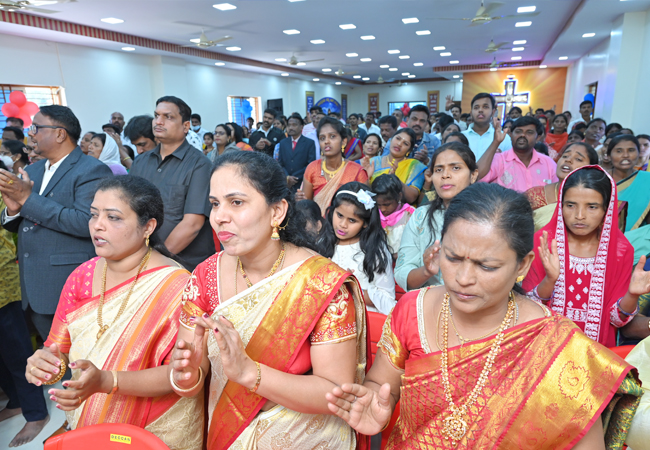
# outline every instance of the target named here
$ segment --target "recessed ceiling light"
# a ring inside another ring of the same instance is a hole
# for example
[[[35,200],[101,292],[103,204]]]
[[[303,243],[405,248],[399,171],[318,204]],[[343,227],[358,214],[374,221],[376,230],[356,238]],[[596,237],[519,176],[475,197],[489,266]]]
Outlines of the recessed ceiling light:
[[[370,58],[361,58],[360,61],[363,62],[369,62],[373,60]]]
[[[455,79],[460,78],[460,75],[453,75],[454,80]]]
[[[490,71],[494,71],[493,72],[498,70],[496,69],[498,68],[490,68]]]
[[[535,12],[536,10],[536,6],[525,6],[521,7],[518,7],[517,9],[517,13],[528,13]]]
[[[423,66],[423,63],[422,62],[419,62],[412,64],[417,67],[422,66]]]
[[[525,40],[515,40],[514,42],[513,40],[513,45],[524,45],[528,42]]]
[[[218,66],[223,66],[226,64],[223,62],[216,62],[215,65]]]
[[[520,56],[514,56],[510,58],[512,59],[511,60],[515,61],[520,60],[523,58]]]
[[[559,60],[567,60],[568,58],[568,56],[563,56],[559,57]]]
[[[380,68],[385,69],[385,68],[389,68],[391,66],[387,65],[380,65]]]
[[[411,75],[410,74],[410,72],[404,72],[400,75],[405,76]]]
[[[313,78],[313,81],[316,82],[320,81],[320,79],[318,78]]]
[[[296,29],[290,29],[286,30],[283,30],[284,35],[285,34],[290,35],[300,34],[300,31]]]
[[[414,78],[417,76],[413,74],[410,75],[408,75],[408,78]]]
[[[515,25],[515,27],[527,27],[532,25],[532,21],[524,21],[522,22],[517,22]]]
[[[335,82],[336,85],[341,85],[341,82]]]
[[[281,76],[285,77],[289,76],[289,73],[281,73]]]
[[[121,49],[124,51],[131,52],[131,51],[135,51],[136,49],[133,47],[122,47]]]
[[[230,47],[226,47],[226,50],[231,51],[240,51],[241,49],[241,48],[236,46],[232,46]]]
[[[433,47],[433,50],[436,51],[442,51],[446,49],[446,47],[444,46],[437,46]]]
[[[288,60],[285,58],[276,58],[275,61],[280,62],[285,62]]]
[[[416,34],[421,36],[424,35],[430,35],[431,33],[431,31],[429,30],[422,30],[420,31],[416,31]]]
[[[375,38],[375,36],[371,35],[367,35],[359,37],[363,40],[374,40]]]
[[[398,70],[398,68],[388,68],[390,69],[388,70],[393,72]]]
[[[364,81],[368,81],[371,79],[368,77],[363,77],[362,80]]]
[[[400,54],[399,59],[410,59],[410,56],[408,55],[401,55]]]
[[[190,42],[195,43],[200,43],[200,39],[198,38],[194,39],[190,39]]]
[[[214,4],[213,7],[217,9],[222,11],[233,10],[237,8],[236,6],[228,3],[222,3],[220,4]]]
[[[463,83],[463,79],[461,79],[460,82]]]
[[[388,50],[388,53],[391,54],[399,54],[400,52],[400,50],[395,49],[393,50]]]
[[[459,64],[459,61],[457,60],[453,60],[448,62],[451,64]]]
[[[323,68],[322,71],[325,72],[330,72],[333,70],[330,68]]]
[[[526,50],[525,49],[524,47],[513,47],[512,50],[513,51],[517,52],[522,51]]]
[[[304,66],[307,64],[303,62],[299,62],[298,61],[297,66]]]
[[[116,24],[123,23],[124,21],[124,20],[116,18],[108,17],[110,18],[102,18],[101,21],[107,23],[112,24]]]
[[[346,53],[346,56],[349,57],[356,57],[359,55],[356,53]]]
[[[444,52],[440,53],[440,56],[445,57],[451,56],[451,52]]]
[[[419,23],[419,19],[418,19],[414,17],[412,18],[406,18],[402,19],[402,22],[405,24]]]
[[[317,40],[313,40],[309,41],[313,44],[317,44],[316,45],[320,44],[324,44],[325,42],[324,40],[320,39],[315,39]]]
[[[338,26],[343,30],[356,29],[356,26],[353,24],[343,24]]]
[[[301,2],[306,0],[287,0],[290,2]]]
[[[581,36],[584,38],[588,38],[596,36],[594,35],[596,34],[592,32],[590,33],[585,33]]]
[[[361,77],[361,75],[354,75],[353,78],[356,79],[360,79]]]
[[[547,65],[540,65],[539,67],[540,69],[544,69],[547,68]]]

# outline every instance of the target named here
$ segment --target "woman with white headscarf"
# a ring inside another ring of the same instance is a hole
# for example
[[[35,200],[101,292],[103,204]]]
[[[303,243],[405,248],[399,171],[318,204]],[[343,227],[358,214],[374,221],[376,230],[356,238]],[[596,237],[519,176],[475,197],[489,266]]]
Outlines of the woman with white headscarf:
[[[121,164],[119,148],[115,140],[109,135],[105,133],[94,134],[88,147],[88,155],[97,158],[111,169],[114,175],[127,175],[126,168]]]

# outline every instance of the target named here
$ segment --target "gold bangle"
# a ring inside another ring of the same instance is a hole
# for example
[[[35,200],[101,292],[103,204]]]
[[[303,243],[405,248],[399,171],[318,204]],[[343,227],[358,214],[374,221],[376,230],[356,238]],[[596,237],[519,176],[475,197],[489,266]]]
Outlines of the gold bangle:
[[[116,370],[112,370],[113,380],[113,387],[110,393],[111,394],[115,394],[118,390],[119,389],[118,382],[117,372]]]
[[[120,161],[123,162],[127,160],[130,160],[131,159],[128,155],[127,157],[125,157]]]
[[[187,389],[183,389],[178,386],[175,382],[173,376],[174,369],[173,371],[173,368],[170,372],[170,379],[173,389],[178,392],[183,393],[188,393],[194,390],[200,385],[202,378],[203,374],[202,369],[203,368],[199,367],[199,377],[197,382],[196,385],[191,388]]]
[[[52,380],[43,382],[43,384],[48,385],[52,385],[56,383],[62,379],[65,374],[67,367],[65,360],[62,357],[60,360],[60,370],[56,377]]]
[[[387,429],[391,422],[392,418],[392,416],[386,423],[383,428],[378,432],[381,433]]]
[[[260,362],[255,362],[255,363],[257,367],[257,378],[255,386],[251,389],[249,389],[247,390],[251,393],[256,393],[257,389],[258,390],[261,380],[261,367],[259,363]]]

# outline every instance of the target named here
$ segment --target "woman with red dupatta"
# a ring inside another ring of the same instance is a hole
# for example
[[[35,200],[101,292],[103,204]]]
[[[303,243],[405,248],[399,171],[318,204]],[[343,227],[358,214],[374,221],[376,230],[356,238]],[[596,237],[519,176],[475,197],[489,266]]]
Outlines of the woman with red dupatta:
[[[169,385],[169,358],[176,339],[183,290],[190,274],[170,258],[157,233],[163,222],[163,203],[159,190],[147,180],[133,176],[109,177],[100,183],[91,207],[90,232],[98,256],[78,267],[69,277],[63,289],[52,327],[44,347],[28,359],[26,374],[28,381],[37,385],[53,384],[62,378],[67,365],[72,369],[72,380],[63,382],[64,389],[49,389],[48,393],[59,409],[65,411],[69,428],[74,429],[100,423],[125,423],[141,427],[155,434],[172,450],[201,450],[203,423],[203,402],[197,398],[183,398],[174,393]]]
[[[533,223],[530,205],[523,195],[494,184],[478,183],[466,188],[451,201],[446,209],[438,260],[444,284],[407,293],[388,316],[379,345],[380,350],[363,384],[344,384],[326,395],[332,411],[361,433],[373,435],[388,424],[396,403],[400,401],[400,416],[390,436],[387,449],[517,449],[530,450],[559,449],[620,449],[639,401],[639,385],[630,365],[613,353],[585,336],[574,323],[526,297],[517,283],[524,278],[533,260]]]
[[[179,337],[172,359],[171,386],[181,395],[192,397],[200,391],[206,378],[210,378],[208,407],[209,425],[206,446],[210,450],[233,449],[353,449],[362,442],[346,422],[329,412],[325,395],[334,385],[364,380],[367,351],[364,301],[358,282],[350,273],[311,250],[314,240],[307,235],[280,166],[274,159],[257,152],[231,152],[217,158],[211,180],[210,199],[213,207],[210,220],[225,250],[197,266],[185,290]]]
[[[585,166],[574,171],[563,181],[558,197],[561,201],[557,206],[552,220],[535,235],[535,260],[522,286],[535,299],[547,305],[554,311],[574,321],[588,337],[608,347],[616,346],[616,330],[629,323],[638,312],[638,297],[650,291],[650,273],[643,272],[644,258],[633,268],[634,249],[619,229],[618,222],[616,185],[608,174],[599,166]]]

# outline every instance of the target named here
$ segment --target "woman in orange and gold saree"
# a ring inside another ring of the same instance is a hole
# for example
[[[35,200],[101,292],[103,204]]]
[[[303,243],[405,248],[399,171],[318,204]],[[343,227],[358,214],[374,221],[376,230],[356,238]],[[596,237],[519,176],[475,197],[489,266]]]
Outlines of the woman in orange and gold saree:
[[[329,412],[324,395],[337,384],[363,382],[367,353],[364,301],[358,282],[346,271],[311,250],[312,246],[285,180],[284,172],[275,160],[259,152],[231,152],[217,158],[211,180],[210,199],[212,206],[210,221],[225,250],[197,266],[185,291],[178,342],[172,356],[171,386],[181,395],[192,396],[201,389],[206,378],[210,378],[208,410],[209,424],[206,446],[210,450],[233,449],[354,449],[360,441],[347,423]]]
[[[324,217],[336,191],[344,184],[354,181],[368,184],[368,177],[366,171],[358,164],[345,160],[343,156],[348,139],[345,128],[339,120],[327,117],[319,121],[318,132],[320,147],[323,157],[309,164],[306,169],[303,179],[303,184],[296,194],[296,201],[304,199],[314,200],[319,206]]]
[[[126,423],[144,428],[157,436],[171,449],[200,450],[202,445],[203,403],[197,398],[183,398],[174,393],[168,383],[169,371],[168,364],[177,335],[182,293],[190,274],[170,258],[157,233],[163,221],[163,205],[159,190],[149,182],[137,176],[109,177],[100,183],[91,206],[90,233],[98,256],[79,266],[69,277],[63,289],[49,336],[44,347],[28,359],[26,374],[28,381],[38,385],[55,383],[61,378],[67,365],[72,369],[72,380],[63,382],[64,389],[49,389],[48,393],[59,409],[65,411],[69,428],[74,429],[100,423]]]
[[[349,384],[334,388],[327,396],[332,411],[361,433],[374,435],[388,423],[396,403],[400,402],[400,416],[389,439],[388,449],[590,449],[621,448],[638,401],[638,382],[629,365],[605,348],[585,336],[572,322],[524,296],[517,283],[523,279],[533,260],[533,223],[530,205],[523,195],[493,184],[478,183],[465,189],[451,201],[446,211],[438,260],[444,285],[413,291],[403,297],[386,320],[376,359],[363,385]]]

